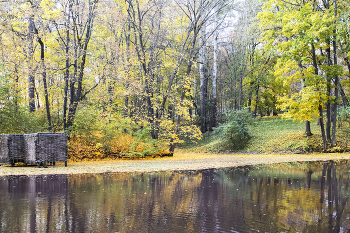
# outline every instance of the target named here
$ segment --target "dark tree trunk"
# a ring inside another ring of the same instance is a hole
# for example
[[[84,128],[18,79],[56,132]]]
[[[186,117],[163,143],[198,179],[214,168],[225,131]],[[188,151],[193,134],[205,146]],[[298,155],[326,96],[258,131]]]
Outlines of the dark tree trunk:
[[[238,110],[241,110],[242,106],[243,90],[243,77],[241,74],[239,81],[239,95],[238,106]]]
[[[68,94],[69,76],[70,59],[69,58],[69,47],[70,37],[68,28],[67,28],[66,35],[66,46],[65,50],[66,56],[66,67],[64,79],[65,79],[64,95],[63,112],[63,128],[65,132],[67,129],[67,110]],[[69,15],[68,17],[68,23],[69,21]],[[68,25],[66,25],[67,27],[68,27]]]
[[[342,99],[343,105],[345,106],[349,106],[349,102],[347,98],[343,88],[342,87],[341,83],[338,82],[338,85],[339,89]]]
[[[330,99],[331,95],[331,78],[327,76],[327,93],[328,99],[326,105],[327,120],[326,125],[326,134],[327,142],[331,143],[331,118],[332,112]],[[326,49],[327,59],[327,65],[331,66],[332,64],[331,57],[330,42],[328,41],[327,43],[329,47]]]
[[[323,143],[323,149],[326,149],[327,145],[327,141],[325,133],[324,125],[323,114],[323,110],[322,105],[319,105],[319,122],[321,130],[322,139]]]
[[[210,130],[212,131],[215,126],[216,128],[216,122],[217,106],[217,99],[213,97],[211,103],[211,109],[210,124]]]
[[[338,95],[339,81],[339,77],[337,76],[335,76],[334,85],[335,83],[335,100],[333,105],[332,130],[332,137],[331,144],[333,148],[336,144],[336,131],[337,113]],[[334,33],[333,44],[334,61],[334,65],[337,65],[337,53],[336,34],[337,32],[335,28],[333,32]],[[337,16],[337,2],[338,1],[334,0],[334,13],[335,19]]]
[[[15,81],[15,101],[14,99],[15,103],[14,101],[15,106],[15,110],[17,113],[18,109],[18,104],[19,88],[19,83],[18,68],[17,64],[15,64],[15,78],[16,76]]]
[[[256,100],[255,107],[253,115],[254,113],[254,117],[258,116],[257,115],[257,111],[259,99],[259,88],[260,88],[259,84],[259,80],[257,81],[256,94],[256,98],[255,102]]]
[[[252,98],[252,88],[254,83],[252,82],[250,82],[250,89],[248,93],[248,108],[249,112],[251,112]]]
[[[126,91],[129,87],[129,85],[130,75],[129,77],[130,69],[130,42],[131,34],[130,17],[128,16],[127,28],[126,29],[125,35],[126,51],[126,59],[127,67],[128,79],[125,85]],[[129,94],[125,95],[124,113],[124,117],[128,117],[129,101]]]
[[[318,109],[319,111],[319,123],[321,130],[322,139],[323,143],[323,148],[326,149],[327,145],[327,141],[325,133],[324,125],[323,114],[323,108],[321,104],[319,103]],[[318,75],[318,67],[316,58],[315,49],[314,45],[312,43],[312,49],[311,49],[313,61],[313,64],[315,75]]]
[[[45,59],[45,47],[40,37],[38,37],[38,41],[40,45],[41,49],[41,54],[42,72],[43,80],[45,99],[46,111],[48,123],[49,130],[51,133],[52,129],[51,118],[50,112],[49,101],[48,93],[46,72]]]
[[[313,134],[312,135],[311,130],[310,121],[305,121],[305,134],[308,136],[312,136]],[[305,84],[304,73],[303,75],[303,79],[301,81],[303,89],[304,88],[305,88],[306,85]],[[298,64],[301,71],[303,71],[303,67],[301,62],[298,63],[300,64]]]
[[[305,121],[305,125],[306,129],[305,134],[308,136],[312,136],[313,134],[311,132],[310,121]]]
[[[233,72],[234,72],[233,79],[233,84],[231,85],[231,89],[233,94],[234,100],[233,102],[230,102],[231,111],[233,109],[237,110],[236,109],[238,108],[237,93],[236,83],[237,79],[236,74],[236,67],[232,68],[234,69]]]

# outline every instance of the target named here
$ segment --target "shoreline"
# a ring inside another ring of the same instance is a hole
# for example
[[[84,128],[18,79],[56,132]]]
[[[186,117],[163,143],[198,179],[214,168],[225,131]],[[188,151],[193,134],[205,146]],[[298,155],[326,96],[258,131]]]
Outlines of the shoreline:
[[[24,176],[49,175],[68,174],[66,175],[93,173],[91,174],[110,173],[137,172],[181,171],[182,170],[199,170],[220,168],[244,166],[249,165],[265,164],[287,162],[320,161],[350,159],[350,153],[331,153],[293,154],[211,154],[205,153],[201,154],[197,153],[178,151],[173,157],[153,158],[140,159],[136,160],[110,159],[94,161],[86,161],[76,162],[68,161],[68,165],[66,168],[63,163],[59,163],[55,166],[48,166],[48,168],[37,168],[37,166],[19,166],[11,167],[7,165],[0,166],[0,177],[5,176],[20,175]]]

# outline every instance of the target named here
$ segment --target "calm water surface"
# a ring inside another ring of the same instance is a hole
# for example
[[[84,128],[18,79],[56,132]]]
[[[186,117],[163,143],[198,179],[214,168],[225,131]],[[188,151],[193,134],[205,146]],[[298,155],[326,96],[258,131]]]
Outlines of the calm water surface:
[[[345,161],[329,162],[294,163],[252,166],[212,170],[175,172],[103,174],[0,177],[0,232],[178,232],[344,232],[348,232],[350,225],[349,182],[350,162]]]

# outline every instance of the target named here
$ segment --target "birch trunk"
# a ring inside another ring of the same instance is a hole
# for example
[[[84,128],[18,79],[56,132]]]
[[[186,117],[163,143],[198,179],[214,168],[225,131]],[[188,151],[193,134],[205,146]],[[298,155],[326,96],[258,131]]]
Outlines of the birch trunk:
[[[29,85],[28,90],[29,110],[30,112],[34,112],[36,108],[35,107],[35,81],[33,67],[34,46],[33,42],[34,38],[34,17],[32,14],[29,18],[28,35],[28,40],[29,44],[28,49],[28,65],[29,63],[28,70],[29,70],[28,81]]]
[[[205,91],[206,87],[205,83],[206,75],[206,40],[205,36],[206,32],[206,27],[204,24],[203,27],[201,31],[200,41],[200,45],[202,46],[200,50],[200,64],[199,68],[200,76],[200,97],[201,117],[201,132],[204,133],[206,132],[206,95]]]
[[[212,88],[212,94],[210,122],[210,129],[211,131],[213,127],[216,127],[216,123],[217,103],[217,65],[218,45],[218,12],[216,12],[215,17],[215,28],[213,45],[214,49],[213,54],[213,69]]]

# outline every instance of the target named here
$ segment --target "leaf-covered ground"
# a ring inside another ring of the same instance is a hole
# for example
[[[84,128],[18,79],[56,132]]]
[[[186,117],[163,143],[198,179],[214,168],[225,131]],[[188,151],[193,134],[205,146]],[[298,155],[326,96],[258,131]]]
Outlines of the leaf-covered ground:
[[[223,154],[197,153],[178,150],[173,157],[167,157],[151,159],[129,160],[116,159],[116,160],[85,161],[79,162],[68,162],[68,166],[66,167],[62,164],[60,164],[46,168],[38,168],[35,166],[19,166],[11,167],[6,165],[0,167],[0,176],[14,175],[71,174],[94,173],[119,172],[154,172],[161,171],[184,170],[195,170],[215,168],[232,167],[238,166],[262,164],[286,162],[305,161],[333,160],[350,159],[350,153],[335,153],[331,154],[317,153],[299,155],[291,154]]]

